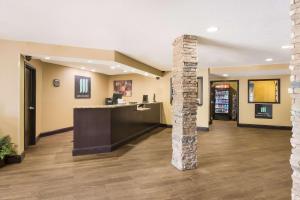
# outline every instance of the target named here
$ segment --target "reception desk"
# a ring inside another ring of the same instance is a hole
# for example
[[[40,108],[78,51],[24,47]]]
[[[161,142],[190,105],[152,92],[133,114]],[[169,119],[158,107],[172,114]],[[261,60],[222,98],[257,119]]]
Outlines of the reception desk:
[[[73,156],[106,152],[110,152],[122,145],[127,143],[128,141],[141,135],[159,126],[160,125],[161,103],[145,103],[140,107],[135,104],[133,105],[107,105],[91,107],[86,107],[74,108],[74,135]]]

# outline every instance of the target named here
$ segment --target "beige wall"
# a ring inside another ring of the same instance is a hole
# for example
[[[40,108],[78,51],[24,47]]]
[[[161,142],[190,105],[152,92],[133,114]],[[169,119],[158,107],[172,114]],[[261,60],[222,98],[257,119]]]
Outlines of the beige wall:
[[[1,70],[0,77],[0,83],[2,86],[2,94],[0,98],[0,135],[10,135],[13,141],[18,147],[18,153],[22,153],[24,149],[23,145],[24,141],[24,68],[20,54],[59,56],[88,59],[114,60],[114,52],[110,51],[61,46],[40,44],[27,42],[20,42],[0,40],[0,66]],[[54,97],[60,98],[64,93],[60,91],[62,89],[54,90],[51,88],[52,78],[60,78],[63,80],[62,84],[70,82],[65,73],[58,69],[57,72],[52,71],[46,72],[46,78],[43,70],[42,74],[43,86],[38,85],[37,92],[41,90],[49,90],[49,96],[37,99],[37,106],[41,103],[46,107],[41,109],[37,108],[37,115],[45,116],[45,113],[50,112],[49,116],[46,120],[50,120],[61,115],[65,117],[63,123],[59,120],[53,121],[53,124],[44,122],[37,122],[37,129],[44,131],[53,130],[59,128],[63,128],[72,124],[72,118],[70,113],[70,109],[65,108],[68,104],[60,105]],[[131,99],[140,101],[145,90],[149,94],[151,99],[154,92],[157,94],[157,100],[164,102],[163,117],[163,123],[171,124],[171,107],[169,103],[169,82],[170,74],[167,73],[161,80],[153,80],[142,81],[146,77],[140,78],[136,78],[137,84],[133,83],[133,90],[134,95]],[[288,76],[286,76],[281,83],[281,105],[274,105],[274,120],[263,120],[253,119],[254,104],[249,105],[245,102],[248,97],[240,95],[240,101],[245,110],[241,117],[241,123],[256,123],[278,125],[290,125],[289,117],[290,107],[290,100],[287,94],[288,80]],[[109,91],[96,91],[102,94],[94,93],[94,86],[92,89],[92,98],[90,101],[84,100],[72,100],[68,97],[74,97],[72,86],[65,85],[68,96],[66,100],[74,105],[99,104],[99,101],[103,101],[104,97],[112,95],[112,85],[111,80],[115,78],[109,78],[109,88],[106,83],[102,78],[97,78],[92,75],[94,81],[96,86],[99,82],[101,88],[108,87]],[[55,116],[51,112],[55,105],[65,111]],[[242,80],[240,87],[246,89],[246,80]],[[67,72],[74,75],[77,72],[71,71]],[[283,69],[282,65],[274,68]],[[205,114],[200,111],[200,118]],[[38,77],[37,84],[41,81]],[[205,106],[199,110],[205,110]],[[81,71],[80,73],[90,73]],[[117,78],[123,78],[122,76]]]
[[[172,124],[172,110],[170,102],[170,83],[171,73],[169,72],[162,77],[158,80],[148,77],[140,75],[135,74],[112,76],[109,77],[109,96],[112,96],[113,92],[113,80],[132,80],[132,97],[123,97],[127,102],[132,101],[141,102],[144,94],[149,96],[149,101],[152,101],[154,92],[156,95],[156,100],[163,103],[162,116],[161,114],[162,123],[170,125]],[[208,127],[209,121],[209,70],[210,69],[206,68],[198,70],[197,75],[203,77],[203,105],[198,107],[197,120],[197,127]]]
[[[197,127],[203,127],[208,128],[209,126],[209,100],[210,96],[209,73],[209,69],[207,68],[198,68],[197,72],[197,76],[202,76],[203,78],[203,104],[202,106],[198,106],[197,115]]]
[[[0,76],[1,93],[0,100],[0,135],[10,135],[13,141],[18,147],[18,152],[22,152],[23,147],[21,144],[24,139],[21,134],[24,130],[24,126],[22,126],[22,116],[21,111],[24,102],[21,101],[21,91],[25,91],[22,86],[23,76],[22,66],[20,60],[20,55],[18,51],[15,47],[13,43],[0,43],[0,67],[1,71]]]
[[[231,77],[227,78],[219,77],[220,78],[214,77],[210,80],[239,80],[239,123],[244,124],[272,125],[273,126],[291,126],[290,116],[291,104],[291,99],[288,93],[288,89],[290,84],[289,75],[280,75],[276,76],[262,76],[240,77]],[[255,118],[254,114],[255,104],[253,103],[248,103],[248,79],[272,79],[272,78],[276,79],[278,78],[281,80],[280,85],[280,90],[281,94],[280,96],[281,100],[281,104],[273,104],[273,119],[261,119]]]
[[[109,96],[112,96],[113,92],[113,81],[116,80],[132,80],[132,96],[130,97],[124,97],[124,98],[127,102],[131,101],[142,102],[142,96],[144,95],[148,95],[149,101],[152,101],[154,92],[156,95],[156,101],[162,102],[163,104],[162,114],[161,117],[162,123],[167,124],[171,124],[171,116],[170,93],[170,83],[171,73],[167,73],[162,77],[158,80],[154,78],[144,76],[136,74],[121,75],[115,76],[110,76],[109,79],[109,83],[108,92]]]
[[[290,84],[289,75],[285,75],[283,76],[268,76],[258,77],[240,78],[240,95],[239,99],[240,107],[240,113],[239,115],[240,123],[249,124],[271,125],[278,126],[291,126],[290,116],[291,106],[291,99],[288,93],[288,89]],[[273,119],[259,119],[254,117],[254,113],[255,105],[254,103],[248,103],[248,79],[262,79],[262,78],[266,79],[273,78],[280,78],[281,82],[280,83],[280,104],[273,104]]]
[[[1,71],[0,76],[0,83],[2,86],[2,94],[0,98],[0,135],[10,135],[13,143],[17,144],[17,152],[21,154],[24,150],[24,66],[20,54],[31,55],[63,56],[67,57],[89,59],[110,60],[114,60],[115,55],[115,51],[109,51],[103,50],[82,48],[53,45],[41,44],[29,42],[19,42],[0,39],[0,67]]]
[[[108,76],[102,74],[81,70],[76,69],[48,63],[43,63],[42,84],[42,120],[42,127],[41,132],[51,131],[54,130],[73,126],[73,108],[77,106],[84,106],[104,104],[105,99],[108,95]],[[91,77],[91,99],[74,99],[74,79],[75,75],[80,75],[84,76]],[[61,87],[53,87],[52,83],[53,79],[59,79],[61,83]]]

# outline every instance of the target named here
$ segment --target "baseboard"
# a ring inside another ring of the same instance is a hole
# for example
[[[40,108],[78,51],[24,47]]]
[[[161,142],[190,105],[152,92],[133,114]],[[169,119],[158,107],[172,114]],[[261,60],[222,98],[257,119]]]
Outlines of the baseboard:
[[[153,130],[158,127],[160,127],[160,124],[157,124],[139,132],[118,142],[114,143],[110,145],[97,146],[91,147],[77,148],[73,149],[72,154],[74,156],[86,155],[90,154],[105,153],[111,152],[119,147],[140,136]]]
[[[197,127],[197,131],[209,131],[209,127]],[[160,127],[171,128],[172,128],[172,125],[166,124],[160,124]]]
[[[237,126],[240,127],[256,128],[272,129],[287,130],[292,130],[292,127],[290,126],[280,126],[266,125],[250,124],[246,124],[238,123]]]
[[[166,124],[160,124],[160,127],[171,128],[172,128],[172,125]]]
[[[46,132],[42,132],[39,136],[40,137],[45,137],[53,135],[62,133],[70,131],[74,130],[73,129],[73,127],[68,127],[64,128],[51,131]]]
[[[209,131],[209,127],[197,127],[197,131],[207,131],[205,132]]]
[[[25,156],[25,152],[24,152],[19,155],[13,155],[5,158],[5,163],[8,164],[12,164],[21,163],[23,160]]]

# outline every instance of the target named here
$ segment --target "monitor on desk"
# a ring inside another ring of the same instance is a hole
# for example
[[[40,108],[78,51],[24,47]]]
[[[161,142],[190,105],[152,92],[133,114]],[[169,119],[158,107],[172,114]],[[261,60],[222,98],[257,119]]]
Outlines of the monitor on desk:
[[[148,103],[148,95],[143,95],[143,103]]]
[[[114,93],[113,96],[112,101],[113,99],[113,104],[118,104],[118,99],[122,99],[122,94],[116,93]]]

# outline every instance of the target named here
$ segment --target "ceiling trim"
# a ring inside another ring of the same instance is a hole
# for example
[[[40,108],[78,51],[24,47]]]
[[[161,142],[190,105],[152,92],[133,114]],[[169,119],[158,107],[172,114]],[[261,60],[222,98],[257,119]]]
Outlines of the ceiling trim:
[[[140,61],[130,57],[120,52],[113,50],[108,50],[88,48],[76,47],[60,45],[47,44],[31,42],[14,41],[4,40],[0,40],[1,41],[11,43],[16,45],[22,55],[39,55],[56,57],[60,57],[77,58],[91,60],[100,60],[117,62],[121,64],[124,64],[129,66],[149,73],[158,76],[163,76],[164,72],[152,66],[146,64]]]
[[[116,51],[115,50],[114,58],[115,62],[121,63],[135,68],[140,70],[148,72],[152,74],[154,74],[158,76],[163,76],[164,74],[164,72],[153,67],[142,62],[132,58],[120,52]]]

